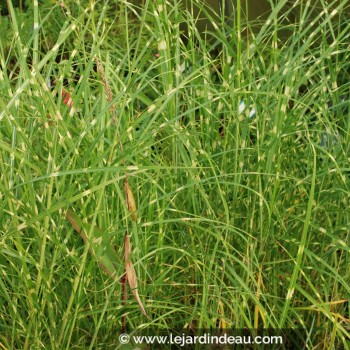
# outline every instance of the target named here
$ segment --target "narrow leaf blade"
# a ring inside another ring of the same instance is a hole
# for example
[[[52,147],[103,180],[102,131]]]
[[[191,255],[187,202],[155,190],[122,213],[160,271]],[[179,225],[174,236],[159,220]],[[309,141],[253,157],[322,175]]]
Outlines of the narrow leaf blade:
[[[133,295],[137,302],[143,314],[147,317],[149,317],[148,316],[139,296],[137,288],[138,288],[137,277],[134,267],[130,259],[131,248],[130,239],[129,235],[126,232],[125,236],[124,245],[125,268],[126,277],[129,285],[132,291]]]
[[[88,223],[83,223],[79,216],[72,211],[68,210],[66,213],[66,217],[73,227],[80,235],[87,246],[88,244],[89,251],[98,263],[101,269],[112,278],[115,279],[117,272],[116,265],[119,259],[117,255],[111,245],[107,241],[105,236],[102,231],[98,228]],[[91,237],[87,236],[92,232]]]

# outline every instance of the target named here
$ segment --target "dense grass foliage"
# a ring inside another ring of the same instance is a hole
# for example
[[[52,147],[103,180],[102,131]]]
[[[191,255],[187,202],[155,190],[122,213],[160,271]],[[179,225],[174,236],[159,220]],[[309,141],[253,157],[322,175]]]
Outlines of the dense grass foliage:
[[[73,1],[29,5],[24,12],[14,8],[9,0],[9,17],[1,17],[1,26],[7,26],[13,35],[0,38],[0,340],[2,349],[116,349],[124,313],[128,328],[178,329],[187,328],[299,328],[307,331],[306,348],[338,349],[350,347],[349,191],[350,117],[349,103],[350,21],[341,11],[348,1],[338,1],[335,12],[328,11],[326,1],[314,27],[308,21],[308,5],[300,6],[300,23],[287,26],[277,6],[257,33],[237,15],[229,27],[220,17],[209,40],[195,28],[195,18],[177,1]],[[120,258],[114,265],[120,275],[114,280],[104,273],[65,216],[69,209],[85,221],[102,230]],[[123,274],[123,241],[126,230],[131,235],[132,259],[138,279],[138,291],[149,318],[144,317],[131,292],[125,306],[119,281]],[[133,221],[125,203],[123,183],[126,176],[137,205],[137,220]],[[100,62],[106,78],[97,70],[96,62]],[[31,29],[29,37],[22,24]]]

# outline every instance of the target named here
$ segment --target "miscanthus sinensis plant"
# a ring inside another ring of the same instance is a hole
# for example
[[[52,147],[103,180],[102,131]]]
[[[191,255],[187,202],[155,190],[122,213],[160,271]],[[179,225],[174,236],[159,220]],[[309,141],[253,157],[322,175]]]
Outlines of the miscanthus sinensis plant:
[[[286,23],[276,7],[258,30],[237,15],[229,24],[208,12],[209,19],[218,24],[206,36],[196,30],[196,18],[178,1],[73,1],[56,1],[45,11],[36,1],[30,9],[31,33],[24,32],[19,13],[8,0],[9,17],[3,18],[13,33],[11,40],[0,38],[0,346],[5,349],[113,349],[126,347],[118,343],[118,332],[124,327],[146,334],[161,330],[228,328],[290,328],[302,330],[304,347],[330,349],[349,348],[350,319],[348,298],[350,294],[349,245],[350,220],[349,199],[349,61],[350,24],[344,10],[348,1],[340,1],[331,8],[325,0],[313,24],[309,22],[310,4],[295,0],[294,5],[301,4],[298,23]],[[133,269],[131,286],[137,286],[139,300],[132,298],[132,291],[121,286],[126,266]],[[130,238],[127,255],[123,244],[126,231]],[[133,194],[134,206],[130,205],[130,190]]]

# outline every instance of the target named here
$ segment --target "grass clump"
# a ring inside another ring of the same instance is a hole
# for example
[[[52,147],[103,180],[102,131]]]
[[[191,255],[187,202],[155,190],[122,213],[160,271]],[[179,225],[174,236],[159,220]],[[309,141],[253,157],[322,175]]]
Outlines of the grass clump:
[[[293,34],[282,39],[279,35],[281,17],[277,7],[257,33],[238,17],[229,25],[216,26],[209,42],[196,28],[194,19],[178,0],[171,4],[161,1],[128,2],[60,1],[44,14],[38,5],[32,9],[34,29],[29,39],[23,40],[18,12],[10,7],[10,22],[14,35],[12,42],[0,41],[0,230],[0,270],[0,345],[6,349],[122,348],[117,338],[125,314],[128,328],[164,329],[257,328],[296,328],[306,330],[305,348],[348,348],[350,279],[349,260],[349,139],[350,135],[349,88],[349,20],[342,11],[347,1],[340,1],[336,8],[337,20],[331,21],[326,1],[315,28],[303,20],[286,28]],[[124,232],[130,233],[131,257],[138,282],[138,294],[149,317],[143,316],[137,301],[130,298],[125,302],[119,282],[125,267],[121,261],[114,261],[115,280],[105,275],[66,217],[67,210],[73,210],[94,231],[98,226],[118,256],[124,257]],[[134,197],[136,209],[125,202],[125,178]],[[50,25],[59,12],[61,26],[52,34]],[[308,6],[301,8],[300,19],[308,18]],[[104,80],[96,67],[96,58],[104,70]],[[181,33],[185,22],[187,33]]]

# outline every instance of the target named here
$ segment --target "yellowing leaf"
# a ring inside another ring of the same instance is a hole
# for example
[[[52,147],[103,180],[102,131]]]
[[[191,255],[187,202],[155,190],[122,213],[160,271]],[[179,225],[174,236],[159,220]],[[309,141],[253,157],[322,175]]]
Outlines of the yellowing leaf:
[[[128,208],[132,215],[132,220],[135,221],[136,221],[136,205],[133,193],[128,183],[127,178],[125,178],[124,181],[124,191],[126,199],[126,203]]]

